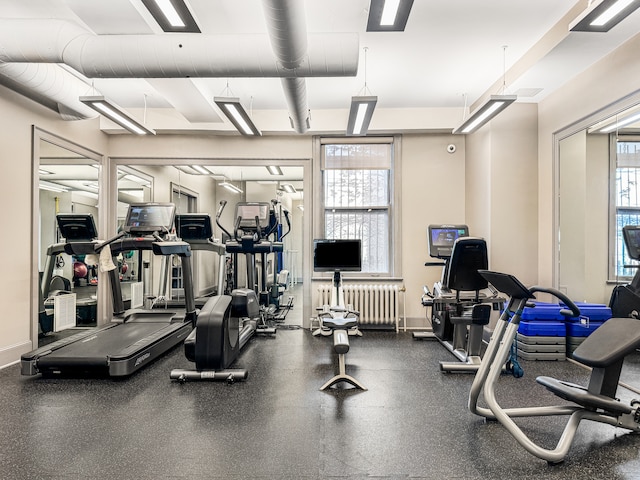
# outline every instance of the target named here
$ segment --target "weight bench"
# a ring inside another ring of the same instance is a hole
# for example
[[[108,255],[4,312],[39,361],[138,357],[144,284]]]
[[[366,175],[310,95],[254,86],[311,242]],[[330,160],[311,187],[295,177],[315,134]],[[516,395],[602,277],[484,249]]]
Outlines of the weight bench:
[[[349,340],[349,330],[357,329],[359,313],[353,311],[334,308],[329,311],[326,311],[319,314],[322,322],[322,327],[332,331],[334,351],[338,354],[339,368],[339,372],[322,386],[319,390],[324,390],[338,383],[343,382],[349,383],[358,389],[367,390],[361,383],[351,376],[346,374],[345,356],[350,347]]]
[[[573,358],[592,369],[588,386],[586,387],[544,376],[537,377],[536,381],[561,398],[576,403],[585,408],[585,413],[580,417],[606,423],[640,432],[640,400],[633,400],[630,405],[625,405],[615,398],[624,358],[640,346],[640,323],[637,319],[627,318],[612,318],[607,321],[588,337],[584,341],[573,353]]]

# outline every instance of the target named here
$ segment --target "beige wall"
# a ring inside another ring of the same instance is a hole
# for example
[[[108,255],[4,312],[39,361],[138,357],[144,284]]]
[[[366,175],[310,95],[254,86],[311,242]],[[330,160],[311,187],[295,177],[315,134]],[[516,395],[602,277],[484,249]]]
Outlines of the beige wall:
[[[535,104],[523,104],[515,103],[479,131],[467,138],[466,159],[467,210],[466,217],[472,235],[487,239],[490,269],[513,274],[526,284],[534,284],[537,278],[537,109]]]
[[[429,224],[458,223],[465,223],[465,200],[466,196],[465,173],[465,152],[464,137],[449,135],[405,135],[402,140],[402,175],[401,184],[402,218],[402,273],[406,290],[406,314],[409,320],[421,320],[413,323],[424,324],[425,311],[420,302],[423,284],[431,288],[435,282],[440,280],[442,271],[441,267],[425,267],[424,263],[430,260],[427,244],[427,228]],[[456,144],[456,153],[449,154],[446,146],[450,144]]]
[[[638,91],[640,74],[640,63],[637,58],[640,47],[640,35],[637,35],[611,54],[604,58],[551,94],[538,104],[538,155],[538,283],[551,286],[557,279],[553,279],[554,265],[553,257],[555,245],[553,236],[554,214],[553,192],[554,188],[554,152],[553,135],[615,102]]]
[[[97,123],[93,121],[77,122],[62,122],[56,114],[5,88],[0,86],[0,141],[2,148],[0,155],[2,170],[0,177],[0,201],[2,205],[2,223],[5,227],[0,240],[0,249],[2,253],[4,274],[0,278],[0,288],[5,299],[3,303],[3,318],[0,322],[0,366],[17,360],[22,353],[31,350],[31,301],[32,273],[37,271],[37,252],[31,253],[32,167],[31,153],[32,145],[32,125],[100,152],[106,152],[106,136],[97,129]]]
[[[639,35],[538,104],[537,131],[531,106],[517,104],[510,107],[486,129],[467,138],[448,135],[404,135],[402,147],[402,272],[407,290],[407,313],[408,317],[423,318],[424,314],[419,302],[422,284],[431,284],[439,278],[440,271],[422,266],[427,259],[426,228],[429,223],[467,222],[474,233],[486,237],[491,245],[490,259],[492,268],[511,271],[528,283],[553,284],[553,134],[638,89],[640,39]],[[142,139],[128,135],[105,136],[98,129],[98,120],[66,123],[46,109],[0,86],[0,139],[3,145],[2,156],[3,175],[0,179],[0,201],[14,208],[4,210],[4,222],[16,234],[4,234],[0,243],[6,275],[2,275],[2,292],[13,301],[5,303],[3,320],[0,324],[0,366],[16,360],[21,353],[30,349],[32,271],[29,267],[31,252],[28,240],[31,230],[31,129],[34,125],[96,151],[114,157],[236,159],[308,159],[312,157],[313,140],[306,136],[265,137],[259,138],[165,135]],[[309,198],[303,219],[310,231],[313,198]],[[458,146],[456,154],[447,154],[446,147],[451,142]],[[311,192],[311,177],[306,177],[305,190]],[[309,254],[305,254],[306,271],[310,263]],[[537,156],[537,167],[531,158]]]

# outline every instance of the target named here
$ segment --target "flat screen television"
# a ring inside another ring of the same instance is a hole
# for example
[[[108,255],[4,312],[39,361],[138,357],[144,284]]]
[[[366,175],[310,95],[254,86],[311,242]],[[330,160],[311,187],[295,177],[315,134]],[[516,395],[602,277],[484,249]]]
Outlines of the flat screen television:
[[[361,271],[362,265],[362,248],[360,239],[316,239],[314,242],[314,271],[319,272],[350,271]]]
[[[76,241],[90,241],[97,238],[97,229],[92,214],[61,213],[56,216],[58,227],[62,236],[66,239],[67,242]]]
[[[261,230],[269,227],[269,218],[270,204],[267,202],[240,202],[236,204],[236,219],[241,218],[239,228],[247,230],[247,229],[256,230],[256,223],[255,218],[258,217]]]
[[[427,234],[428,240],[429,256],[436,258],[450,258],[454,244],[457,238],[469,235],[468,225],[429,225]]]
[[[130,204],[124,226],[124,231],[128,233],[143,234],[150,234],[156,232],[170,232],[173,226],[175,211],[175,205],[171,203],[139,203],[139,204]]]

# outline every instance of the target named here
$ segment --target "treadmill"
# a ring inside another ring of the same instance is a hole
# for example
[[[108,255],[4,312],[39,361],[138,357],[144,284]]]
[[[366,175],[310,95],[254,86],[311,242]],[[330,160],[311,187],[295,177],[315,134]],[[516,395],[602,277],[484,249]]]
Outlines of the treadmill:
[[[205,251],[216,252],[218,259],[218,273],[216,289],[212,295],[208,295],[200,296],[195,298],[195,304],[196,308],[201,309],[208,300],[214,295],[222,295],[225,291],[226,264],[227,256],[226,249],[224,244],[213,239],[213,229],[210,215],[206,213],[188,213],[175,215],[176,232],[179,238],[190,245],[192,251]],[[185,303],[185,295],[178,298],[168,298],[160,295],[158,300],[154,303],[153,308],[177,308],[184,307]],[[167,289],[166,282],[169,275],[170,267],[164,267],[164,286],[160,289],[163,294]]]
[[[92,214],[61,213],[56,215],[56,219],[59,231],[66,241],[50,245],[47,249],[45,267],[40,282],[40,292],[42,303],[39,310],[46,315],[40,315],[39,321],[40,331],[43,335],[53,330],[53,307],[55,295],[74,292],[77,296],[76,305],[78,316],[85,322],[95,321],[97,303],[95,295],[97,290],[95,285],[71,288],[71,282],[54,274],[56,266],[56,260],[59,255],[72,250],[72,255],[80,255],[93,254],[97,241],[97,229]],[[74,244],[73,249],[68,249],[67,244]]]
[[[115,237],[102,243],[94,243],[94,253],[99,253],[101,261],[109,259],[109,247],[112,258],[121,252],[132,250],[150,250],[156,255],[177,255],[181,258],[186,304],[185,309],[148,310],[136,309],[125,311],[117,268],[108,272],[113,299],[114,313],[111,323],[96,329],[90,329],[52,343],[23,355],[21,359],[21,371],[22,375],[65,376],[100,376],[121,377],[130,375],[183,341],[193,328],[196,313],[194,305],[191,272],[191,250],[188,243],[180,241],[164,241],[161,235],[168,234],[173,225],[175,205],[167,203],[142,203],[130,205],[123,231]],[[76,243],[72,241],[66,244],[65,251],[72,254],[80,248],[86,249],[86,242]]]

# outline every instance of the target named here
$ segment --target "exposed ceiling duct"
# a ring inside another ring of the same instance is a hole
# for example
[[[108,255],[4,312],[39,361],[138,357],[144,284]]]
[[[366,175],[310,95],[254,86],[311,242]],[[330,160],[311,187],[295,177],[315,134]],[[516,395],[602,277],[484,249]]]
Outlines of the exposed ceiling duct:
[[[308,43],[304,2],[297,0],[262,0],[263,8],[272,47],[278,61],[284,69],[293,73],[302,66],[307,54]],[[281,80],[290,114],[291,125],[297,133],[305,133],[310,127],[310,123],[305,80],[293,74]]]
[[[97,113],[78,101],[79,96],[87,94],[91,87],[86,83],[62,67],[56,64],[12,63],[0,63],[0,83],[17,92],[45,106],[58,113],[66,120],[77,120],[97,117]]]
[[[307,35],[303,10],[299,1],[265,1],[265,8],[274,13],[268,20],[272,52],[269,48],[264,35],[151,34],[137,35],[96,35],[72,21],[51,19],[0,19],[0,65],[12,63],[45,64],[65,64],[89,78],[131,78],[246,77],[251,78],[282,77],[294,129],[302,134],[308,127],[308,112],[304,77],[334,77],[353,76],[357,74],[359,48],[357,33],[315,34]],[[77,99],[67,108],[81,113],[84,109]]]

